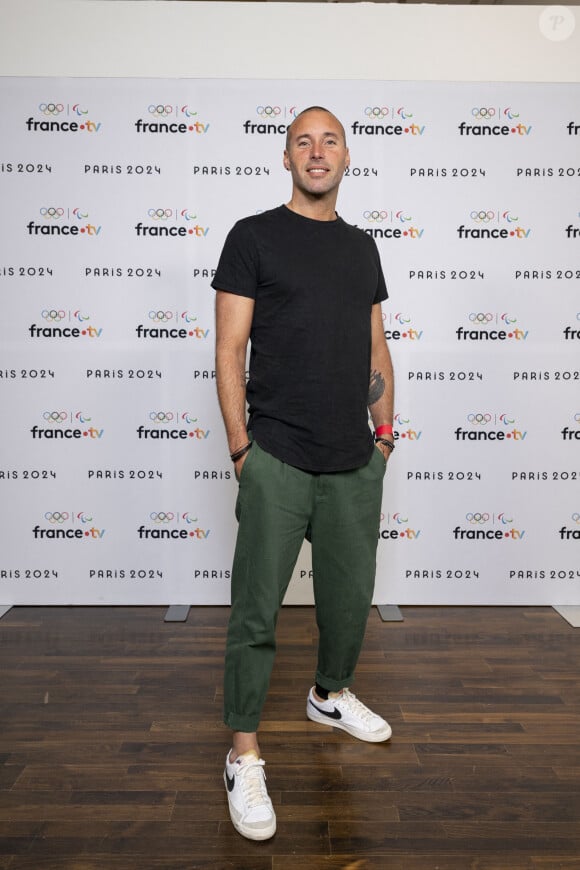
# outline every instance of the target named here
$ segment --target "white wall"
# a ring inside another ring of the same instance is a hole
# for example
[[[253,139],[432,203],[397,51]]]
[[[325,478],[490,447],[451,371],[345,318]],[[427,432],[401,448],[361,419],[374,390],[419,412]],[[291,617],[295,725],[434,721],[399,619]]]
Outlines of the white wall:
[[[101,76],[312,79],[317,78],[407,80],[579,82],[580,78],[580,24],[568,39],[550,39],[541,32],[540,17],[547,16],[546,33],[561,37],[574,26],[577,13],[574,7],[563,10],[569,25],[554,17],[563,7],[519,6],[458,6],[355,3],[278,3],[158,2],[126,0],[0,0],[0,76]]]

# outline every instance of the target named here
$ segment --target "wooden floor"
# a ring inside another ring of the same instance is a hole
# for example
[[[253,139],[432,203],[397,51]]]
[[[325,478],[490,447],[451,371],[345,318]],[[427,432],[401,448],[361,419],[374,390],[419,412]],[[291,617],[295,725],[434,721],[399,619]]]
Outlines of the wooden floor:
[[[580,868],[580,633],[549,608],[406,607],[402,624],[384,624],[373,609],[354,691],[389,720],[395,733],[388,744],[369,745],[305,719],[305,699],[315,664],[316,632],[312,608],[291,606],[282,610],[279,626],[279,650],[261,734],[270,794],[277,810],[278,834],[267,843],[252,843],[238,835],[230,824],[222,776],[229,734],[221,724],[221,674],[227,607],[192,608],[187,624],[163,624],[164,608],[14,608],[0,622],[0,868],[14,870],[285,870],[547,870]]]

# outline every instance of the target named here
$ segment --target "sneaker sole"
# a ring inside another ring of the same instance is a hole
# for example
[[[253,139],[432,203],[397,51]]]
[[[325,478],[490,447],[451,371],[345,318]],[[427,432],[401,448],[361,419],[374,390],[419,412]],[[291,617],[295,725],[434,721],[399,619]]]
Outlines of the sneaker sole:
[[[385,727],[373,732],[362,731],[339,720],[330,720],[322,714],[318,713],[315,709],[308,705],[306,711],[307,718],[312,721],[332,728],[338,728],[365,742],[384,742],[391,738],[392,732],[391,728],[386,722]]]

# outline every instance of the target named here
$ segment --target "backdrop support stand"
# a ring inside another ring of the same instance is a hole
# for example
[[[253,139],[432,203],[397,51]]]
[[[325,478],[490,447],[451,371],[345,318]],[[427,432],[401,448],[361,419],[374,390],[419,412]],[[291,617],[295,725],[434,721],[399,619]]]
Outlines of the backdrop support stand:
[[[401,611],[397,605],[387,604],[382,604],[380,605],[376,605],[380,616],[383,622],[387,622],[404,621]]]
[[[573,627],[580,627],[580,606],[576,605],[561,605],[559,606],[553,606],[553,609]]]
[[[187,621],[190,608],[190,605],[170,605],[164,617],[164,622],[183,622]]]

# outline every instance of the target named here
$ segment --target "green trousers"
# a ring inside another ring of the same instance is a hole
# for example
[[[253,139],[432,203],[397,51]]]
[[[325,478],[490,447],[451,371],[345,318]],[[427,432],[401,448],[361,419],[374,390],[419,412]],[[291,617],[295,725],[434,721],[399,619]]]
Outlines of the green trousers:
[[[311,474],[285,464],[262,450],[255,441],[241,470],[236,510],[239,526],[232,572],[231,594],[232,600],[226,647],[224,689],[224,722],[234,731],[257,732],[269,684],[276,646],[275,632],[278,613],[292,575],[305,535],[311,541],[314,591],[319,640],[316,682],[331,692],[351,685],[364,636],[374,588],[383,481],[386,462],[376,447],[367,466],[346,472]]]

